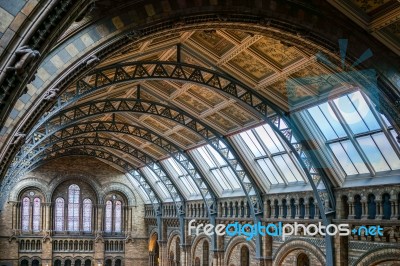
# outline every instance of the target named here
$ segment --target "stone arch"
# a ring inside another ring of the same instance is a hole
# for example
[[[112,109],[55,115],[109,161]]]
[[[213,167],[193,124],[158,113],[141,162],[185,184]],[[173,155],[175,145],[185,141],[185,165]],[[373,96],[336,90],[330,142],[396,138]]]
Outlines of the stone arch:
[[[137,202],[137,200],[134,193],[129,187],[122,183],[113,182],[111,183],[104,184],[104,189],[102,192],[103,196],[105,196],[101,199],[101,202],[104,202],[104,197],[108,194],[114,191],[121,193],[127,200],[128,205],[134,206]]]
[[[372,250],[368,252],[359,258],[354,264],[354,265],[359,266],[368,266],[375,265],[381,262],[394,261],[400,263],[400,248],[392,247],[383,247],[385,248],[380,248]]]
[[[48,185],[48,198],[51,199],[54,195],[56,188],[66,181],[75,180],[79,180],[87,184],[91,187],[97,198],[98,199],[96,199],[99,204],[103,204],[100,201],[104,196],[103,190],[101,185],[97,182],[95,177],[89,174],[85,173],[72,172],[65,176],[58,175],[54,178],[52,180]],[[83,176],[88,176],[91,178],[88,178],[82,179]]]
[[[300,239],[294,239],[286,242],[279,247],[274,258],[274,260],[273,265],[277,265],[275,266],[281,265],[282,262],[288,254],[295,250],[302,250],[306,251],[311,254],[314,255],[321,264],[322,265],[326,265],[326,262],[325,255],[320,248],[315,245]]]
[[[168,235],[167,248],[167,254],[173,253],[174,255],[174,260],[176,261],[180,261],[180,258],[177,253],[177,249],[181,250],[180,249],[180,245],[178,248],[177,245],[176,247],[178,238],[181,240],[181,235],[179,231],[178,230],[174,230]]]
[[[49,193],[48,189],[47,184],[44,184],[43,180],[42,180],[35,178],[27,178],[23,180],[17,183],[17,184],[11,191],[9,197],[9,201],[18,201],[18,198],[24,190],[31,188],[34,188],[40,191],[43,195],[46,201],[50,200],[49,199],[48,195]]]
[[[191,249],[192,260],[195,264],[197,256],[200,261],[200,257],[202,257],[202,249],[200,254],[196,254],[196,250],[198,246],[199,245],[205,241],[208,241],[209,245],[210,248],[211,246],[211,238],[205,234],[204,233],[200,233],[202,234],[196,235],[192,242]]]
[[[224,265],[230,265],[230,259],[232,256],[235,250],[234,249],[239,245],[245,245],[248,247],[250,255],[250,265],[253,257],[254,258],[255,258],[256,250],[256,246],[254,242],[255,241],[248,241],[245,236],[238,236],[234,237],[228,242],[225,253],[226,254],[224,260]]]

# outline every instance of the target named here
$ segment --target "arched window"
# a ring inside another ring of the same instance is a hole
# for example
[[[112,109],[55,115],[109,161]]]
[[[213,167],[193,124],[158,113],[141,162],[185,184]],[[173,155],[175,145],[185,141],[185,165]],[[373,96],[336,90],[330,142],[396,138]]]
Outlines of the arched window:
[[[375,219],[376,215],[376,208],[375,195],[371,194],[369,195],[368,196],[368,203],[367,201],[368,207],[368,219]]]
[[[312,219],[314,218],[315,214],[315,205],[314,200],[313,198],[309,198],[309,218]]]
[[[24,260],[21,261],[21,266],[28,266],[28,261],[24,259]]]
[[[390,195],[387,193],[385,193],[382,197],[382,201],[383,215],[383,219],[390,219],[391,215],[391,208]]]
[[[107,201],[106,203],[105,216],[105,232],[110,233],[112,230],[112,203],[111,201]]]
[[[92,260],[89,259],[85,260],[85,266],[91,266],[91,261]]]
[[[28,197],[24,197],[22,203],[22,231],[29,231],[30,215],[30,200]]]
[[[290,218],[294,219],[296,215],[296,210],[295,199],[292,198],[290,201],[290,202],[291,217]]]
[[[118,258],[115,262],[115,266],[121,266],[122,264],[121,260],[119,259]]]
[[[40,198],[35,198],[33,202],[33,224],[32,228],[34,232],[36,232],[40,231],[40,227],[41,209],[41,202]]]
[[[74,266],[81,266],[81,264],[82,264],[80,259],[76,259],[78,260],[75,260]]]
[[[32,266],[39,266],[39,261],[35,259],[35,260],[32,261]]]
[[[240,266],[249,266],[249,250],[247,246],[243,245],[240,251]]]
[[[92,228],[92,201],[89,199],[85,199],[83,202],[83,231],[86,232],[90,232]]]
[[[54,265],[55,266],[61,266],[61,261],[59,260],[55,260]]]
[[[361,219],[362,212],[362,208],[361,197],[360,195],[355,195],[354,200],[354,209],[355,219]]]
[[[282,207],[283,205],[282,209],[283,213],[282,212],[282,217],[285,218],[287,217],[287,203],[286,199],[283,199],[282,202]]]
[[[120,232],[122,231],[121,226],[122,218],[122,205],[121,201],[116,201],[115,204],[115,216],[114,227],[115,232],[121,233]]]
[[[79,186],[73,184],[69,186],[68,193],[68,231],[75,231],[73,232],[79,231],[79,206],[80,190]]]
[[[204,241],[203,244],[203,266],[209,266],[209,246],[208,241]]]
[[[64,199],[62,198],[58,198],[56,199],[55,208],[55,231],[64,231]]]
[[[310,266],[310,262],[309,259],[307,255],[303,253],[302,253],[298,255],[297,260],[297,266]]]

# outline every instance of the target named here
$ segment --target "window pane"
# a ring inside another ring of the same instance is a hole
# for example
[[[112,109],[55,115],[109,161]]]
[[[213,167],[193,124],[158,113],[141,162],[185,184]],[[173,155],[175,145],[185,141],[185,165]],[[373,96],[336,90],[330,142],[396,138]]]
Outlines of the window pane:
[[[348,155],[342,145],[343,144],[339,142],[337,143],[333,143],[329,145],[333,153],[347,175],[355,175],[360,173],[357,169]],[[364,163],[352,144],[348,141],[347,142],[343,142],[346,147],[348,152],[351,148],[352,150],[351,152],[353,160],[354,160],[360,164],[364,164]]]
[[[40,221],[41,215],[40,217],[41,209],[41,201],[39,198],[35,198],[34,200],[33,209],[33,228],[32,228],[34,232],[36,232],[40,231]]]
[[[68,202],[68,230],[71,231],[79,231],[79,208],[80,188],[76,185],[74,184],[69,187]]]
[[[380,129],[380,126],[369,107],[367,103],[359,91],[358,91],[348,95],[348,96],[352,102],[356,109],[363,119],[370,131],[378,129]]]
[[[26,196],[23,200],[22,205],[22,231],[29,231],[30,213],[30,199],[27,197]]]
[[[264,158],[266,159],[258,160],[257,161],[265,174],[272,184],[277,184],[279,183],[284,184],[284,182],[281,176],[274,165],[272,163],[270,159],[271,158]]]
[[[64,231],[64,199],[62,198],[58,198],[56,199],[55,212],[55,230],[58,231]]]
[[[121,220],[122,212],[122,206],[121,201],[116,201],[115,204],[115,226],[114,224],[115,232],[121,233],[120,232],[122,231],[121,226],[122,218]]]
[[[105,231],[106,233],[110,233],[112,230],[112,203],[111,201],[107,201],[106,203],[105,216]]]
[[[273,158],[280,169],[282,173],[288,182],[293,182],[297,181],[296,177],[294,175],[291,170],[288,166],[288,161],[290,161],[290,157],[289,159],[287,154],[284,156],[274,156]]]
[[[235,174],[233,172],[230,167],[222,167],[221,169],[228,181],[231,185],[231,188],[235,189],[239,189],[241,187],[239,182],[236,178]]]
[[[359,143],[362,149],[366,155],[372,165],[377,172],[382,171],[386,171],[390,170],[389,166],[388,165],[377,147],[371,137],[372,136],[367,136],[363,137],[356,138]]]
[[[83,202],[83,231],[88,232],[92,231],[91,230],[92,220],[92,201],[89,199],[85,199]]]
[[[218,184],[223,190],[227,190],[232,188],[231,187],[225,178],[220,171],[220,169],[213,169],[211,172],[215,178],[215,179],[214,183]]]
[[[262,156],[266,154],[265,152],[259,143],[256,139],[254,135],[251,131],[247,131],[240,134],[240,136],[244,142],[249,148],[250,150],[256,158],[257,157]]]
[[[385,133],[378,133],[372,135],[373,139],[385,158],[387,162],[390,166],[392,170],[395,170],[400,169],[400,161],[398,156],[395,152],[393,148],[384,134]]]

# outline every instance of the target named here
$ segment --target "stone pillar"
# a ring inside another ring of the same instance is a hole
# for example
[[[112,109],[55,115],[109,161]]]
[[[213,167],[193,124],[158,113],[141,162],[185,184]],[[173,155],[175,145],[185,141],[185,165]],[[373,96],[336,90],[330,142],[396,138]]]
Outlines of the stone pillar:
[[[167,240],[158,240],[159,250],[159,266],[168,266],[168,255],[167,244]],[[154,265],[157,265],[157,263],[156,261]]]
[[[336,262],[334,263],[337,265],[349,265],[348,260],[348,245],[349,241],[348,236],[339,236],[338,234],[334,236],[334,254]]]
[[[304,219],[309,219],[309,203],[307,202],[306,204],[306,201],[304,201],[305,209]]]
[[[391,214],[391,215],[390,219],[393,220],[397,220],[398,214],[398,203],[396,198],[394,199],[390,199],[392,209]]]
[[[272,253],[273,249],[272,251],[273,240],[272,236],[268,235],[262,237],[262,258],[260,258],[259,263],[259,265],[268,266],[272,266],[273,262]]]
[[[299,201],[297,198],[295,201],[295,206],[296,210],[295,215],[295,219],[299,219],[300,212],[300,208]]]
[[[361,199],[362,208],[362,212],[361,219],[366,219],[368,218],[367,205],[367,200],[364,196],[362,200]]]
[[[377,199],[375,200],[376,206],[376,218],[377,220],[381,220],[383,217],[383,201],[379,199]]]
[[[180,260],[180,265],[178,266],[188,266],[192,265],[191,260],[191,245],[187,244],[183,245],[181,245]]]

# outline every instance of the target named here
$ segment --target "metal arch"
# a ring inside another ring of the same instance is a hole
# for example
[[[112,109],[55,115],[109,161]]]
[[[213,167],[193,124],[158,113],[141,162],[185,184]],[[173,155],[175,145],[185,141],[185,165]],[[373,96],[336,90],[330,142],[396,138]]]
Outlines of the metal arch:
[[[126,112],[136,112],[156,115],[176,122],[192,130],[208,141],[209,144],[214,147],[221,156],[233,170],[249,202],[252,214],[254,216],[262,214],[263,205],[260,191],[244,166],[240,158],[225,139],[217,132],[204,123],[182,110],[165,105],[160,103],[138,99],[106,99],[108,100],[95,101],[88,103],[84,103],[63,111],[58,114],[45,124],[46,133],[57,131],[70,125],[80,119],[84,119],[101,114],[107,113]]]
[[[16,162],[25,160],[30,154],[42,149],[41,147],[50,143],[54,143],[64,138],[81,135],[86,133],[105,132],[114,132],[127,134],[140,138],[158,146],[170,154],[186,171],[191,177],[198,188],[208,209],[209,216],[216,213],[216,197],[214,192],[206,179],[201,175],[199,170],[190,157],[185,154],[178,146],[154,132],[148,129],[120,122],[114,120],[109,122],[101,121],[91,121],[78,124],[74,124],[57,132],[60,133],[61,137],[54,136],[56,132],[46,135],[36,133],[35,135],[26,142],[25,146],[16,157]]]
[[[201,67],[179,62],[160,62],[133,62],[104,67],[91,72],[88,77],[95,77],[86,83],[83,79],[77,80],[75,93],[64,93],[50,112],[49,117],[57,113],[63,108],[71,103],[92,92],[112,84],[130,81],[145,80],[163,80],[168,79],[196,83],[219,91],[231,97],[235,97],[241,102],[259,113],[288,146],[300,163],[312,187],[319,206],[321,216],[325,225],[331,224],[327,216],[333,215],[335,211],[335,200],[330,180],[327,178],[321,166],[309,145],[290,118],[284,115],[282,111],[277,106],[260,94],[244,84],[226,75]],[[333,264],[333,256],[332,241],[330,237],[327,237],[327,258],[329,262]],[[44,117],[39,123],[34,130],[40,127],[49,118]],[[289,127],[281,127],[281,120],[286,122]],[[323,200],[324,194],[326,191],[328,198]],[[113,77],[108,77],[106,73],[112,73]],[[323,188],[321,190],[321,180],[323,184]]]
[[[56,152],[63,149],[84,146],[94,146],[110,148],[121,151],[137,159],[149,167],[164,185],[168,191],[176,206],[178,212],[182,212],[182,204],[185,200],[182,194],[178,189],[175,183],[173,182],[171,177],[166,174],[164,169],[155,159],[125,142],[96,136],[94,137],[85,136],[83,137],[73,137],[65,139],[60,139],[55,142],[47,144],[33,153],[29,153],[29,157],[27,159],[27,165],[30,165],[38,155],[43,154],[44,157],[47,154]],[[24,172],[23,167],[19,172]],[[62,143],[59,146],[58,143]]]
[[[335,202],[332,190],[332,185],[322,170],[319,171],[322,176],[317,174],[317,170],[322,168],[311,151],[310,147],[289,117],[285,116],[280,108],[260,94],[251,88],[228,75],[202,67],[180,62],[158,61],[143,61],[141,62],[132,62],[103,67],[89,73],[85,78],[91,77],[87,83],[84,78],[76,81],[76,89],[74,93],[65,92],[59,97],[57,102],[48,115],[42,118],[31,132],[34,132],[54,115],[60,112],[63,108],[87,95],[105,87],[115,84],[129,81],[152,80],[172,80],[183,81],[198,84],[218,91],[235,98],[244,104],[257,111],[273,129],[286,143],[299,161],[306,174],[309,181],[312,186],[321,209],[331,213],[335,208]],[[328,194],[330,206],[325,206],[320,199],[319,191],[318,187],[322,181]],[[284,121],[290,126],[287,128],[280,128],[280,120]],[[293,135],[295,135],[298,141],[294,140]],[[111,77],[106,76],[111,74]]]
[[[52,160],[63,157],[74,156],[85,156],[92,157],[100,159],[105,160],[125,170],[125,171],[133,176],[147,194],[151,202],[156,213],[159,213],[161,209],[162,200],[150,183],[147,182],[146,178],[137,173],[137,170],[135,170],[135,166],[124,160],[106,151],[84,147],[80,149],[72,148],[68,148],[55,152],[44,155],[31,164],[26,170],[31,171],[44,164]],[[133,187],[135,185],[132,183]]]

